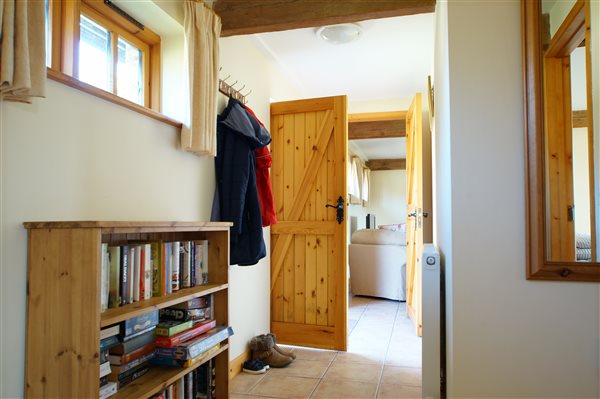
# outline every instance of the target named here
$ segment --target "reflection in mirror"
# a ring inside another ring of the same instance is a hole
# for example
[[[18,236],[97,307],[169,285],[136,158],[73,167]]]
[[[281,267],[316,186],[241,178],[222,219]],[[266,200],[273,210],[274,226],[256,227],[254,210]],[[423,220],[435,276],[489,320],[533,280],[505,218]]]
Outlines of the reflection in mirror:
[[[545,170],[547,259],[551,261],[595,261],[595,206],[593,185],[594,171],[592,120],[588,105],[591,101],[591,82],[589,78],[590,53],[589,2],[580,1],[542,1],[542,28],[542,66],[543,72]]]

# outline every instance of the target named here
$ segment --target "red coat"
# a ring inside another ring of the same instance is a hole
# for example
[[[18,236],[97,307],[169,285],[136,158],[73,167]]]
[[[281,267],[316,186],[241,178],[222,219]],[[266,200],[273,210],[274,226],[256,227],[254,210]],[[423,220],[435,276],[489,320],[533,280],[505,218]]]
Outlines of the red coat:
[[[259,149],[255,150],[256,166],[256,182],[261,210],[262,223],[263,227],[266,227],[277,223],[277,220],[275,208],[269,169],[272,165],[272,158],[268,147],[266,146]],[[264,126],[251,109],[244,105],[244,106],[255,118],[260,124]]]

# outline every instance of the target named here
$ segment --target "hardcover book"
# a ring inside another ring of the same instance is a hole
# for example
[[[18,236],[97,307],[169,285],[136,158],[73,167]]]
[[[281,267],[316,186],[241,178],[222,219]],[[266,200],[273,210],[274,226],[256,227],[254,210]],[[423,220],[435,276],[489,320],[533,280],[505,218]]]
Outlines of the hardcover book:
[[[120,290],[120,279],[121,275],[120,270],[121,265],[120,252],[121,248],[118,246],[111,246],[108,248],[109,256],[110,270],[109,293],[109,308],[114,308],[119,307],[121,303]]]
[[[129,304],[129,285],[128,281],[129,275],[128,265],[129,249],[127,245],[123,245],[120,250],[120,262],[121,268],[120,289],[121,305]]]
[[[108,309],[109,302],[110,280],[110,263],[107,243],[102,243],[101,246],[101,304],[100,311],[103,312]]]
[[[162,290],[162,271],[164,267],[162,260],[162,242],[156,241],[151,243],[151,260],[153,272],[152,279],[153,277],[152,290],[152,296],[161,296],[165,294]]]

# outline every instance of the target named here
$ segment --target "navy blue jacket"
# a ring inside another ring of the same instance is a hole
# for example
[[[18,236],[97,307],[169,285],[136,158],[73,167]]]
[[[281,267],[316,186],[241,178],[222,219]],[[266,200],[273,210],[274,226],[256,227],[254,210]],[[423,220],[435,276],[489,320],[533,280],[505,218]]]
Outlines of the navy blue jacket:
[[[253,265],[266,256],[266,252],[263,234],[261,211],[256,183],[255,162],[254,151],[267,145],[272,141],[269,133],[246,109],[239,101],[230,98],[227,108],[218,116],[217,127],[217,155],[215,162],[217,194],[213,208],[213,220],[229,221],[234,223],[230,235],[230,264]]]

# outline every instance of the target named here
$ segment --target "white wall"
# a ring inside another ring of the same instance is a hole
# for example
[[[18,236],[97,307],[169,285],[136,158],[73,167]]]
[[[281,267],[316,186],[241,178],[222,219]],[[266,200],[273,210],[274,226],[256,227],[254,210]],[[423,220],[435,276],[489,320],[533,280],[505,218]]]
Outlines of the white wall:
[[[375,213],[377,225],[404,223],[406,220],[406,211],[407,207],[406,200],[406,170],[383,170],[381,171],[371,171],[370,190],[370,197],[367,208],[367,213]]]
[[[0,398],[23,397],[26,287],[26,232],[22,225],[24,221],[53,220],[209,220],[214,188],[214,160],[210,157],[199,157],[179,150],[179,134],[175,128],[53,81],[48,81],[47,98],[36,100],[33,105],[0,103],[1,167],[1,261],[0,270],[1,292],[1,343]],[[269,258],[252,267],[230,267],[230,322],[236,332],[231,340],[230,359],[240,355],[251,336],[269,331]],[[221,57],[223,69],[253,89],[249,104],[265,124],[269,124],[269,101],[271,89],[281,95],[293,96],[293,89],[278,75],[274,75],[267,60],[243,37],[222,39]],[[177,67],[177,60],[168,57],[182,54],[182,37],[176,35],[163,41],[163,62]],[[164,110],[173,115],[180,111],[177,102],[182,96],[165,94]],[[163,71],[167,90],[181,88],[181,83],[168,71]],[[264,234],[268,246],[269,234],[268,228]]]
[[[436,154],[440,155],[436,168],[437,191],[436,196],[436,242],[442,250],[446,269],[448,397],[598,397],[599,304],[598,285],[591,284],[527,281],[525,277],[525,236],[524,157],[520,12],[520,2],[437,2],[439,31],[436,37],[436,109]],[[447,48],[444,31],[447,25]]]
[[[264,235],[267,246],[267,257],[254,266],[246,267],[235,266],[230,268],[229,279],[230,288],[229,307],[230,322],[234,329],[235,334],[230,342],[230,359],[234,359],[246,350],[247,343],[252,337],[270,331],[270,228],[265,228]],[[247,86],[243,93],[252,88],[252,92],[248,97],[248,106],[252,108],[258,117],[268,128],[270,124],[270,98],[286,99],[293,98],[296,94],[295,89],[279,74],[272,67],[271,61],[264,56],[255,46],[254,41],[242,36],[221,38],[220,42],[222,78],[230,74],[233,81],[238,80]],[[220,107],[224,107],[226,100],[225,96],[220,95]]]

